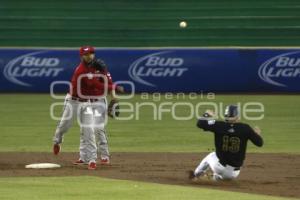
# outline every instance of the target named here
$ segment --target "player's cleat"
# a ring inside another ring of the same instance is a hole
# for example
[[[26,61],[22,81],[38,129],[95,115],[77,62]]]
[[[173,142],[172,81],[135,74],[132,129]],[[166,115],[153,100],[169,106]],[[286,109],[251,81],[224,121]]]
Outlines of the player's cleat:
[[[188,171],[189,179],[193,180],[192,179],[196,178],[195,173],[194,175],[194,171],[190,170]]]
[[[213,175],[211,171],[209,169],[208,171],[197,174],[193,173],[195,172],[191,170],[189,172],[188,170],[189,179],[194,182],[209,182],[213,179]]]
[[[58,155],[61,149],[60,144],[54,144],[53,147],[53,151],[54,155]]]
[[[110,162],[109,158],[101,158],[100,163],[102,165],[110,165]]]
[[[88,166],[88,169],[91,170],[95,170],[96,168],[96,162],[90,162]]]
[[[199,174],[195,174],[195,172],[191,170],[189,172],[188,170],[189,179],[194,182],[199,182],[201,179],[202,181],[203,173]]]
[[[79,159],[76,161],[72,163],[75,165],[86,165],[88,164],[83,161],[84,160]]]

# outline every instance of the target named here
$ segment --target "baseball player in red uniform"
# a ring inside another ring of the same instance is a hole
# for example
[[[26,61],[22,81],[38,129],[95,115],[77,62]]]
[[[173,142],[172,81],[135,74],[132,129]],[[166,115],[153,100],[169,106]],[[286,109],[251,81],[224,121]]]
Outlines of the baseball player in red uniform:
[[[65,104],[62,118],[57,127],[53,140],[54,143],[53,148],[53,152],[56,156],[61,150],[60,144],[63,142],[63,136],[71,126],[74,118],[76,118],[80,125],[80,157],[74,164],[80,165],[81,164],[87,164],[89,169],[96,169],[97,153],[101,153],[101,164],[109,164],[109,152],[105,128],[105,124],[107,117],[107,102],[106,98],[107,94],[111,94],[112,100],[115,101],[115,91],[119,92],[123,92],[124,90],[122,86],[116,86],[113,82],[110,74],[108,71],[106,66],[103,61],[95,59],[95,51],[93,47],[89,46],[80,47],[80,56],[81,60],[72,77],[70,90],[65,99]]]

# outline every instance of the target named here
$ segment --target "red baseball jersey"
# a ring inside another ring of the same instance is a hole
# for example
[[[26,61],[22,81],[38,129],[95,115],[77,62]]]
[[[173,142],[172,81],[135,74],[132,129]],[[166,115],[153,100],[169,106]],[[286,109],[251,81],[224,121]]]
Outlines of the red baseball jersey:
[[[82,95],[89,96],[99,96],[104,94],[104,90],[106,86],[108,92],[109,92],[115,88],[115,84],[114,86],[110,73],[107,70],[99,71],[92,67],[87,66],[85,63],[81,62],[76,69],[72,77],[71,83],[72,87],[71,89],[70,87],[70,92],[71,96],[80,98],[85,99],[87,99],[80,95],[79,91],[80,91]],[[106,82],[101,77],[99,78],[94,75],[98,75],[101,74],[105,76],[107,80],[107,85]],[[78,80],[80,77],[80,85],[78,85]],[[81,78],[80,75],[85,75]]]

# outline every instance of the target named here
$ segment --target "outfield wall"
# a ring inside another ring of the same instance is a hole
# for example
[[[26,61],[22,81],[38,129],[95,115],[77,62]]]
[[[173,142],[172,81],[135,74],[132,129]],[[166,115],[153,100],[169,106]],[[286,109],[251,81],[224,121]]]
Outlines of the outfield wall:
[[[300,48],[282,49],[273,49],[213,48],[153,48],[149,49],[137,48],[98,48],[96,52],[97,57],[101,57],[108,65],[111,73],[115,81],[129,81],[134,84],[136,92],[267,92],[300,92]],[[78,49],[56,49],[30,48],[26,49],[14,48],[0,48],[0,92],[49,92],[50,86],[53,81],[69,81],[75,68],[79,62]],[[59,84],[55,86],[55,92],[67,92],[67,86]]]

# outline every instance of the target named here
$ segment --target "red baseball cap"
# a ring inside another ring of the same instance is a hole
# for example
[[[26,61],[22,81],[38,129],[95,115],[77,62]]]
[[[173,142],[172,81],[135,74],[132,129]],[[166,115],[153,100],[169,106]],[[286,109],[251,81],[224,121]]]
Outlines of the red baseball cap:
[[[95,51],[94,47],[90,46],[82,46],[79,51],[80,56],[90,53],[95,53]]]

